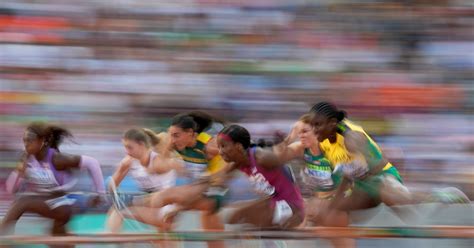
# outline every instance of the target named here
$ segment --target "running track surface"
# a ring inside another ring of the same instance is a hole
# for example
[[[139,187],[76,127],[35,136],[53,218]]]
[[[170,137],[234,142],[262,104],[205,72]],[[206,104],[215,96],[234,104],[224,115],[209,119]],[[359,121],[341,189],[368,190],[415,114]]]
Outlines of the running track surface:
[[[397,226],[428,225],[461,225],[474,226],[474,204],[466,205],[453,205],[447,206],[439,204],[424,204],[424,205],[400,207],[399,212],[404,213],[402,219],[391,209],[383,205],[373,209],[355,212],[351,216],[353,224],[359,226]],[[398,247],[419,248],[432,247],[439,248],[450,247],[469,248],[474,247],[474,239],[363,239],[357,240],[357,247],[377,248],[375,247],[392,248]],[[316,240],[294,241],[278,241],[274,240],[256,241],[226,241],[227,247],[263,247],[267,248],[292,247],[299,247],[303,248],[310,247],[331,247],[327,241],[323,239]],[[78,233],[95,233],[104,231],[103,224],[106,216],[94,214],[78,216],[71,222],[69,226],[72,231]],[[50,223],[44,219],[30,215],[19,220],[16,229],[16,234],[45,234]],[[188,212],[180,215],[177,225],[177,230],[200,230],[199,217],[197,212]],[[150,232],[150,227],[132,222],[127,222],[124,226],[126,232]],[[91,245],[81,245],[75,246],[80,248],[91,247],[105,247],[109,248],[118,247],[151,247],[146,244],[120,244],[98,245],[95,244]],[[183,242],[182,248],[197,248],[206,247],[205,242]],[[8,205],[8,202],[0,202],[2,216],[5,209]],[[225,226],[229,230],[235,230],[239,228],[238,226]],[[225,208],[221,215],[225,215],[229,212]],[[418,214],[412,213],[415,207]],[[47,247],[38,245],[34,247]],[[22,247],[32,247],[30,246],[19,246]]]

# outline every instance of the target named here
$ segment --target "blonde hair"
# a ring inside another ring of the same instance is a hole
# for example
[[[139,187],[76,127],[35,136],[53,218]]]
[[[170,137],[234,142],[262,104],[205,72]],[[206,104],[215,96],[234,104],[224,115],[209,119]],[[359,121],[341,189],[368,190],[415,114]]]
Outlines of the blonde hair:
[[[308,113],[303,115],[299,118],[298,122],[299,121],[306,124],[311,124],[311,114]]]
[[[143,143],[144,143],[147,148],[158,145],[160,143],[160,139],[159,138],[154,131],[151,130],[146,128],[133,128],[126,131],[123,136],[124,139],[132,140],[138,143],[142,142]]]

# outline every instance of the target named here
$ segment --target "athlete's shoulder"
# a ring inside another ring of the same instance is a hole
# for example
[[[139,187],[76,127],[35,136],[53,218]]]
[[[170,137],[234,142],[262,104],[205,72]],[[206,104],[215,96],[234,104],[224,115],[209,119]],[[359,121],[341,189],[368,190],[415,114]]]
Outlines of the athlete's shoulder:
[[[251,150],[251,152],[254,152],[254,156],[256,164],[266,168],[274,168],[283,165],[281,161],[278,156],[276,156],[274,152],[271,149],[267,148],[256,147],[250,149],[254,149],[256,150]]]
[[[339,123],[338,128],[344,133],[348,131],[354,131],[365,132],[362,126],[361,126],[355,122],[346,118],[344,120]]]
[[[60,170],[79,167],[81,156],[56,152],[55,151],[52,157],[52,162],[54,166],[56,169]]]
[[[346,148],[349,152],[353,152],[365,148],[367,143],[368,143],[368,139],[364,132],[352,130],[349,130],[344,133],[344,144]]]
[[[196,139],[198,140],[196,141],[202,142],[200,143],[206,144],[213,138],[212,135],[209,134],[205,132],[200,132],[202,133],[199,133]]]

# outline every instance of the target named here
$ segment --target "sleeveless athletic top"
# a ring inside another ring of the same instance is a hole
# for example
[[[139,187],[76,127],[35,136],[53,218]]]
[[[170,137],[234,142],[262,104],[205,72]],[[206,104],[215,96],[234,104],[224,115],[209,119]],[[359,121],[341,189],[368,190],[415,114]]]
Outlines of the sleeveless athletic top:
[[[332,173],[333,168],[331,167],[331,163],[325,158],[323,154],[317,155],[313,155],[307,147],[304,151],[304,160],[306,166],[304,171],[306,175],[304,180],[308,183],[313,186],[315,191],[331,191],[335,189],[341,180],[340,176]]]
[[[62,192],[70,190],[77,182],[77,180],[70,171],[62,170],[60,171],[55,168],[52,162],[53,156],[57,150],[49,148],[45,157],[43,161],[38,161],[34,155],[29,155],[26,162],[25,177],[27,182],[31,187],[33,191],[42,192]]]
[[[212,136],[204,132],[203,132],[198,135],[196,143],[194,147],[188,147],[178,152],[185,163],[186,169],[190,172],[192,181],[201,177],[204,173],[209,172],[214,172],[220,169],[224,163],[222,159],[219,155],[216,156],[210,160],[207,159],[205,149],[206,145],[212,138]]]
[[[328,138],[321,142],[320,141],[320,146],[321,150],[326,158],[331,162],[331,166],[335,167],[334,166],[340,163],[347,163],[351,162],[354,158],[352,154],[348,152],[344,144],[344,133],[350,130],[362,132],[366,136],[368,140],[368,147],[370,156],[378,160],[382,158],[382,153],[379,147],[361,127],[353,123],[346,119],[345,119],[338,124],[338,131],[339,131],[336,135],[336,143],[331,143]],[[387,163],[383,169],[383,171],[387,170],[393,167],[391,163]],[[369,168],[373,168],[377,164],[368,164]]]
[[[247,167],[238,168],[249,177],[252,184],[257,192],[261,194],[271,196],[273,204],[278,201],[283,200],[292,206],[298,209],[303,209],[303,200],[300,191],[294,183],[291,175],[284,167],[272,169],[268,169],[261,166],[256,163],[255,156],[256,146],[248,150],[248,155],[250,159],[250,163]]]
[[[176,173],[174,170],[161,174],[150,174],[147,170],[152,164],[154,159],[159,156],[156,152],[152,151],[149,153],[150,158],[147,167],[142,166],[139,160],[133,158],[129,172],[132,177],[135,181],[140,189],[145,192],[152,192],[159,191],[163,189],[171,187],[175,185],[176,177]]]

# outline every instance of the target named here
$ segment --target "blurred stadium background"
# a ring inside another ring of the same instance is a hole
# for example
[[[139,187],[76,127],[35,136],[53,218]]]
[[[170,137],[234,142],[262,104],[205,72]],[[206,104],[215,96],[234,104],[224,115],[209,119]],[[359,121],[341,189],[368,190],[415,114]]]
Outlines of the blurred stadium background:
[[[467,0],[359,1],[339,0],[222,0],[177,0],[168,2],[143,0],[1,0],[0,5],[0,179],[2,192],[3,181],[14,166],[22,147],[21,137],[24,128],[30,121],[41,120],[63,124],[73,132],[76,143],[66,143],[63,151],[94,156],[101,162],[105,174],[110,175],[124,153],[120,140],[123,132],[131,126],[149,127],[157,131],[166,129],[170,117],[179,112],[194,109],[202,109],[231,121],[241,123],[250,129],[255,139],[270,139],[276,130],[288,131],[291,124],[314,103],[320,100],[331,100],[349,113],[349,117],[363,125],[402,173],[408,185],[423,187],[457,186],[474,200],[474,138],[472,112],[474,106],[473,67],[474,58],[473,3]],[[11,196],[1,192],[2,208],[7,206]]]

